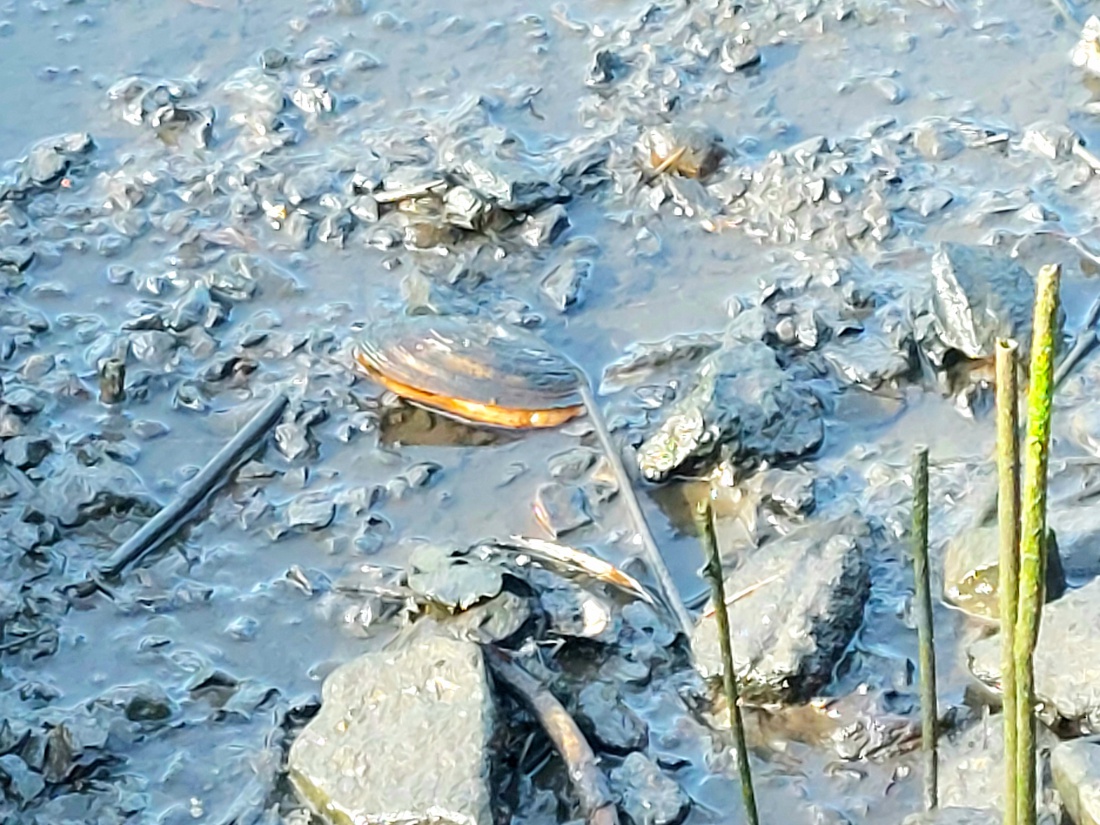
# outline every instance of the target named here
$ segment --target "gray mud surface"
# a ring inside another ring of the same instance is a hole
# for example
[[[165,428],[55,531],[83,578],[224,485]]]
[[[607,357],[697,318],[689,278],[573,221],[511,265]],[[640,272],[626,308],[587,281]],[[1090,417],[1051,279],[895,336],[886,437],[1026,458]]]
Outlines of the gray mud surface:
[[[813,398],[814,436],[797,449],[759,447],[785,396],[762,389],[750,416],[720,421],[736,448],[687,450],[694,461],[660,483],[637,482],[658,545],[689,604],[705,589],[690,507],[711,477],[720,488],[718,535],[733,570],[755,548],[809,524],[856,517],[872,538],[860,625],[809,703],[749,711],[754,767],[763,822],[899,823],[921,805],[919,763],[911,753],[918,716],[911,574],[907,546],[910,453],[915,443],[930,445],[934,575],[949,537],[975,523],[994,483],[988,374],[953,350],[935,299],[934,258],[941,243],[990,246],[1032,275],[1044,262],[1063,263],[1066,330],[1074,330],[1100,289],[1100,184],[1089,165],[1066,149],[1065,128],[1100,146],[1099,86],[1068,57],[1080,31],[1045,0],[2,0],[0,3],[0,823],[211,823],[309,822],[285,774],[289,744],[318,711],[324,677],[356,656],[381,649],[417,614],[474,605],[451,619],[482,642],[537,637],[546,644],[529,668],[574,712],[617,706],[600,758],[625,810],[647,811],[646,791],[660,795],[656,822],[742,821],[729,738],[667,626],[647,605],[500,561],[441,555],[417,547],[467,548],[490,537],[552,537],[534,505],[540,490],[569,489],[553,501],[573,544],[651,583],[598,444],[586,422],[520,434],[465,425],[398,401],[353,369],[353,340],[373,322],[403,313],[473,314],[527,327],[586,371],[596,386],[615,439],[636,449],[691,395],[699,365],[720,347],[747,340],[771,351],[784,388]],[[1052,526],[1058,531],[1071,587],[1100,573],[1094,520],[1100,361],[1089,361],[1068,379],[1056,400]],[[291,405],[265,446],[180,532],[129,571],[95,589],[84,583],[278,388]],[[493,778],[496,817],[550,824],[579,816],[560,765],[517,704],[496,712],[518,720]],[[950,726],[980,713],[966,649],[987,630],[941,603],[936,604],[940,708]],[[98,373],[108,358],[126,364],[125,399],[100,402]]]

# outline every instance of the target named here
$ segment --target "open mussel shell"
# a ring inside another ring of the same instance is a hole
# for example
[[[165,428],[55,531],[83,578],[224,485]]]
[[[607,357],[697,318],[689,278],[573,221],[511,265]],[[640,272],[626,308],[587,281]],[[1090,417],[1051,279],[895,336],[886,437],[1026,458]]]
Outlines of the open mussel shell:
[[[580,386],[581,376],[573,364],[560,355],[547,349],[540,339],[524,330],[468,316],[424,316],[394,318],[369,325],[354,351],[359,366],[376,381],[399,396],[462,420],[510,428],[541,428],[558,426],[584,411]]]

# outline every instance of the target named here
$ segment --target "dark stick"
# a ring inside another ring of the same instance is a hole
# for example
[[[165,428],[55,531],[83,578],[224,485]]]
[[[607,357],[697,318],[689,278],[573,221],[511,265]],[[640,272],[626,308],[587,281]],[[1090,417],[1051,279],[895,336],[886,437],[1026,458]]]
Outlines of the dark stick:
[[[696,524],[704,545],[705,565],[704,572],[710,583],[723,665],[723,685],[729,709],[730,723],[734,736],[739,768],[743,802],[750,825],[759,825],[759,820],[738,692],[732,649],[732,643],[722,568],[713,522],[713,515],[709,499],[703,499],[696,506],[695,516]]]
[[[924,802],[926,810],[934,810],[938,805],[938,762],[936,746],[938,710],[937,704],[932,607],[929,577],[928,550],[928,449],[920,446],[914,453],[913,476],[914,494],[912,532],[912,548],[915,584],[915,603],[919,645],[921,709],[922,721],[922,747],[924,754]]]
[[[1014,653],[1015,623],[1017,619],[1019,579],[1019,524],[1020,490],[1018,429],[1019,407],[1017,362],[1018,344],[1013,340],[999,339],[996,344],[996,391],[999,534],[1000,538],[998,591],[1002,649],[1002,678],[1005,767],[1005,825],[1016,825],[1017,754],[1016,677]]]
[[[278,391],[259,411],[201,470],[196,476],[181,486],[174,498],[121,546],[98,568],[100,575],[108,577],[118,576],[127,567],[140,559],[181,526],[186,516],[219,484],[225,480],[227,473],[246,451],[267,434],[272,425],[280,418],[288,402],[286,395]]]
[[[618,814],[605,777],[599,769],[595,755],[576,723],[553,694],[503,652],[493,647],[487,646],[482,649],[493,672],[533,713],[565,763],[568,775],[589,825],[618,825]]]
[[[662,592],[662,599],[680,625],[686,639],[690,641],[694,625],[651,532],[629,476],[622,461],[621,455],[612,440],[593,392],[586,377],[582,374],[579,381],[582,400],[602,447],[610,462],[615,478],[628,509],[636,531],[645,552],[647,565],[659,584]]]

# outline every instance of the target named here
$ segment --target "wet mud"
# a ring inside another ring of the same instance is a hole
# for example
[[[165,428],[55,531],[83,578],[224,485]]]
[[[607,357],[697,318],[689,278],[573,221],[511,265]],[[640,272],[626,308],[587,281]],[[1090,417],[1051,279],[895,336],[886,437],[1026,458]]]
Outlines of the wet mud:
[[[933,589],[941,593],[947,541],[980,523],[995,481],[987,342],[994,333],[1026,334],[1027,273],[1062,262],[1066,341],[1100,291],[1097,172],[1074,146],[1100,147],[1096,85],[1070,59],[1081,25],[1042,0],[979,4],[878,0],[511,2],[175,0],[164,2],[15,0],[0,6],[0,671],[0,810],[4,822],[308,823],[310,814],[286,777],[289,746],[318,711],[324,677],[427,620],[494,645],[535,638],[545,649],[526,662],[582,724],[622,810],[636,821],[741,821],[737,772],[722,714],[664,615],[619,589],[515,562],[525,554],[498,549],[514,535],[561,538],[652,586],[630,519],[587,418],[523,433],[472,425],[400,401],[355,367],[355,345],[373,325],[399,315],[467,315],[525,328],[592,381],[669,569],[697,617],[706,611],[691,506],[712,485],[731,593],[757,583],[737,578],[780,549],[835,523],[859,523],[857,592],[804,619],[829,642],[760,679],[768,693],[747,717],[763,822],[900,822],[920,807],[912,572],[906,544],[912,446],[931,447]],[[1060,387],[1054,427],[1052,513],[1071,590],[1096,576],[1097,361],[1087,361]],[[116,577],[99,578],[101,562],[172,498],[276,390],[291,402],[264,446],[167,541]],[[517,701],[496,710],[521,722],[494,768],[493,815],[536,824],[578,816],[564,771]],[[948,730],[964,730],[997,702],[969,671],[968,650],[990,627],[936,600],[940,711]],[[778,602],[800,590],[777,581],[753,595]],[[766,636],[744,647],[771,656]]]

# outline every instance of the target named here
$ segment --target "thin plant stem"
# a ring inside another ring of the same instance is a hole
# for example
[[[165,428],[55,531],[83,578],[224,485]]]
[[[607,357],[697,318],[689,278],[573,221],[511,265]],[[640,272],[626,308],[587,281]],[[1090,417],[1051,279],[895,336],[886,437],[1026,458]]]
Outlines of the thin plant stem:
[[[722,567],[714,528],[712,508],[708,497],[696,504],[695,521],[704,546],[705,567],[704,573],[710,584],[723,666],[723,685],[729,708],[730,724],[734,736],[740,775],[743,801],[749,825],[759,825],[759,821],[738,693]]]
[[[1053,373],[1059,289],[1061,270],[1060,265],[1046,265],[1037,275],[1036,300],[1033,321],[1026,435],[1023,448],[1018,616],[1015,627],[1014,652],[1016,671],[1017,766],[1017,825],[1036,825],[1036,745],[1035,740],[1033,655],[1038,636],[1043,596],[1043,576],[1047,537],[1046,525],[1047,483],[1053,390]]]
[[[594,394],[586,376],[582,374],[579,378],[579,388],[586,411],[609,462],[645,554],[646,565],[659,584],[663,602],[679,625],[689,645],[694,625],[690,614],[684,604],[678,589],[656,543],[640,504],[631,479],[626,470],[620,452],[613,442]]]
[[[1002,651],[1002,667],[1005,791],[1004,825],[1016,825],[1017,752],[1016,681],[1014,651],[1015,623],[1017,619],[1019,559],[1019,507],[1018,376],[1018,344],[1015,340],[999,339],[996,345],[996,400],[997,422],[999,549],[999,577],[998,588]]]
[[[920,446],[915,452],[913,462],[913,484],[914,490],[912,532],[912,551],[914,568],[916,621],[918,630],[922,729],[922,744],[924,768],[924,804],[927,811],[938,807],[938,779],[937,736],[938,705],[937,701],[932,606],[929,576],[928,551],[928,449]]]

